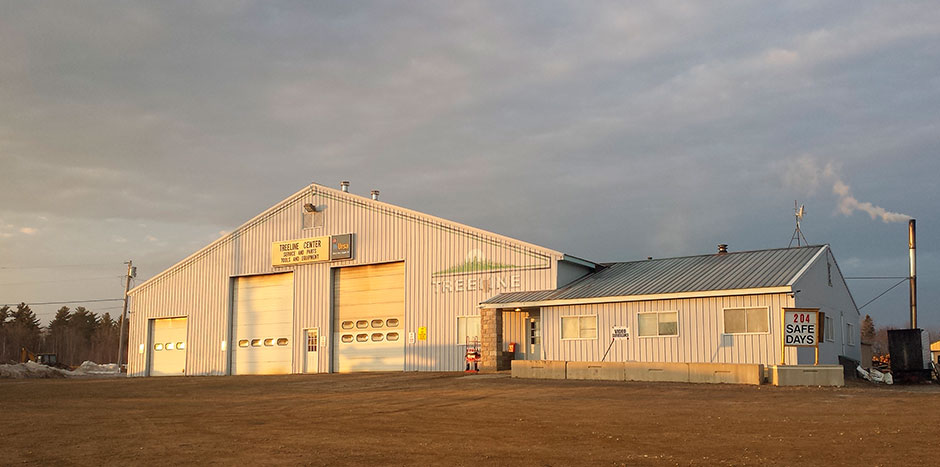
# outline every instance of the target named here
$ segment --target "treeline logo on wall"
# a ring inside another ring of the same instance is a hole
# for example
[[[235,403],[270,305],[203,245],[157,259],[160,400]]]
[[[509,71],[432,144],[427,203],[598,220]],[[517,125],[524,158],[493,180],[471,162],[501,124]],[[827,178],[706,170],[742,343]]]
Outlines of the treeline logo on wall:
[[[517,289],[521,287],[521,276],[517,274],[506,275],[505,274],[486,277],[454,278],[442,278],[432,280],[432,287],[435,293],[484,291],[484,292],[497,291],[507,291],[511,289]],[[533,268],[530,266],[506,264],[486,259],[482,251],[478,249],[473,249],[468,252],[466,260],[461,263],[432,274],[432,276],[438,276],[455,275],[523,269]]]
[[[440,279],[436,280],[432,280],[432,287],[435,293],[462,292],[485,291],[483,292],[496,291],[507,291],[513,289],[517,289],[521,287],[521,276],[517,274],[511,275],[503,275],[492,277],[476,278]]]
[[[468,251],[466,259],[460,263],[433,273],[432,276],[453,275],[504,270],[541,268],[550,266],[549,258],[541,255],[526,252],[522,253],[532,257],[536,260],[531,264],[526,265],[510,264],[501,263],[497,261],[487,259],[484,254],[480,249],[472,249]]]
[[[311,237],[272,243],[271,252],[272,266],[288,266],[352,258],[352,248],[353,234],[343,234],[342,235]]]

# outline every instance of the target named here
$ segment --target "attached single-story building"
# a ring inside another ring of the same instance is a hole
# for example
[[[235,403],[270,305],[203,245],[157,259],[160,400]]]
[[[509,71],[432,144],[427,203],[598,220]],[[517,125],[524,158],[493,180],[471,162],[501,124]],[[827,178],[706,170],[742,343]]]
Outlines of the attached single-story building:
[[[508,368],[511,359],[601,360],[610,345],[608,360],[779,363],[781,314],[782,307],[818,307],[825,313],[825,337],[820,348],[820,363],[836,363],[839,354],[858,359],[858,313],[828,245],[606,264],[595,263],[549,249],[379,201],[349,193],[345,181],[340,191],[313,183],[130,291],[131,303],[128,372],[130,376],[270,374],[366,371],[455,371],[464,369],[467,344],[482,346],[483,369]],[[787,363],[812,363],[812,351],[788,349]],[[610,327],[628,326],[630,338],[611,344]]]
[[[564,361],[622,361],[780,364],[781,360],[781,324],[783,308],[818,308],[823,314],[819,353],[819,364],[838,364],[840,354],[859,361],[859,313],[828,245],[739,252],[720,251],[716,254],[606,264],[597,271],[556,290],[502,293],[482,303],[484,316],[491,310],[497,314],[525,313],[530,319],[541,321],[541,335],[530,337],[527,345],[541,347],[542,359]],[[786,364],[815,364],[815,349],[808,347],[786,347]],[[629,329],[629,339],[613,339],[610,331],[616,327]]]

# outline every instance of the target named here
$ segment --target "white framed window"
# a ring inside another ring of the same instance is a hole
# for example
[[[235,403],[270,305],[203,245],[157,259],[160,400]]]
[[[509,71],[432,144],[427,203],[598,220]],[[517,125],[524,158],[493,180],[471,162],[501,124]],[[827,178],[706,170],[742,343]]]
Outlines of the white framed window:
[[[824,323],[824,340],[830,342],[834,341],[833,317],[829,316],[825,316]]]
[[[304,229],[310,229],[323,227],[324,221],[324,213],[321,209],[313,212],[303,210],[303,216],[302,220]]]
[[[597,315],[586,315],[584,316],[561,316],[561,339],[565,340],[572,339],[597,339]]]
[[[459,316],[457,319],[457,345],[466,345],[467,343],[480,342],[481,338],[481,321],[480,316]]]
[[[855,344],[855,337],[854,326],[850,323],[846,323],[846,336],[845,341],[847,345],[854,346]]]
[[[762,334],[769,333],[769,307],[743,307],[741,308],[725,308],[723,311],[723,334]]]
[[[671,337],[678,336],[678,311],[664,311],[662,312],[646,312],[638,313],[638,337]]]

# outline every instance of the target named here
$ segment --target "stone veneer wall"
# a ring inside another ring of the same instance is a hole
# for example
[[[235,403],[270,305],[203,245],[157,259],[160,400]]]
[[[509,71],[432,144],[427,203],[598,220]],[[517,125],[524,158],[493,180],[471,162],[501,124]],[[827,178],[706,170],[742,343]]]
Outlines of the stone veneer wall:
[[[511,367],[511,362],[513,358],[513,353],[502,350],[503,344],[503,318],[501,310],[495,309],[483,309],[481,312],[481,355],[480,370],[487,371],[509,370]]]

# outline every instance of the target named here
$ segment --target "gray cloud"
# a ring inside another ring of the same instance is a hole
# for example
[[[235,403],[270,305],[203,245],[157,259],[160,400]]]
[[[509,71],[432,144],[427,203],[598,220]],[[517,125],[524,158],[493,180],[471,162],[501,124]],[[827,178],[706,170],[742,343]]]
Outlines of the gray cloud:
[[[381,188],[384,200],[601,261],[711,252],[719,241],[738,249],[785,246],[792,231],[792,200],[798,198],[810,208],[803,228],[811,241],[832,243],[846,275],[903,274],[906,245],[903,228],[840,213],[832,179],[798,170],[801,162],[833,167],[860,200],[919,217],[924,258],[934,258],[937,187],[940,89],[940,11],[926,3],[763,4],[672,2],[649,4],[544,2],[459,4],[228,2],[36,4],[5,3],[0,26],[0,181],[5,189],[0,209],[0,259],[8,265],[104,264],[86,275],[121,274],[121,262],[133,257],[143,277],[156,273],[310,182],[352,180],[355,193]],[[0,301],[119,294],[112,285],[62,283],[60,288],[0,286]],[[881,322],[903,322],[903,297],[887,297],[870,307]],[[0,269],[0,283],[44,280],[49,270]],[[922,302],[937,300],[935,268],[922,260]],[[851,284],[861,303],[880,292],[876,284]],[[927,309],[926,321],[940,324],[940,316]],[[70,267],[55,277],[72,280]]]

